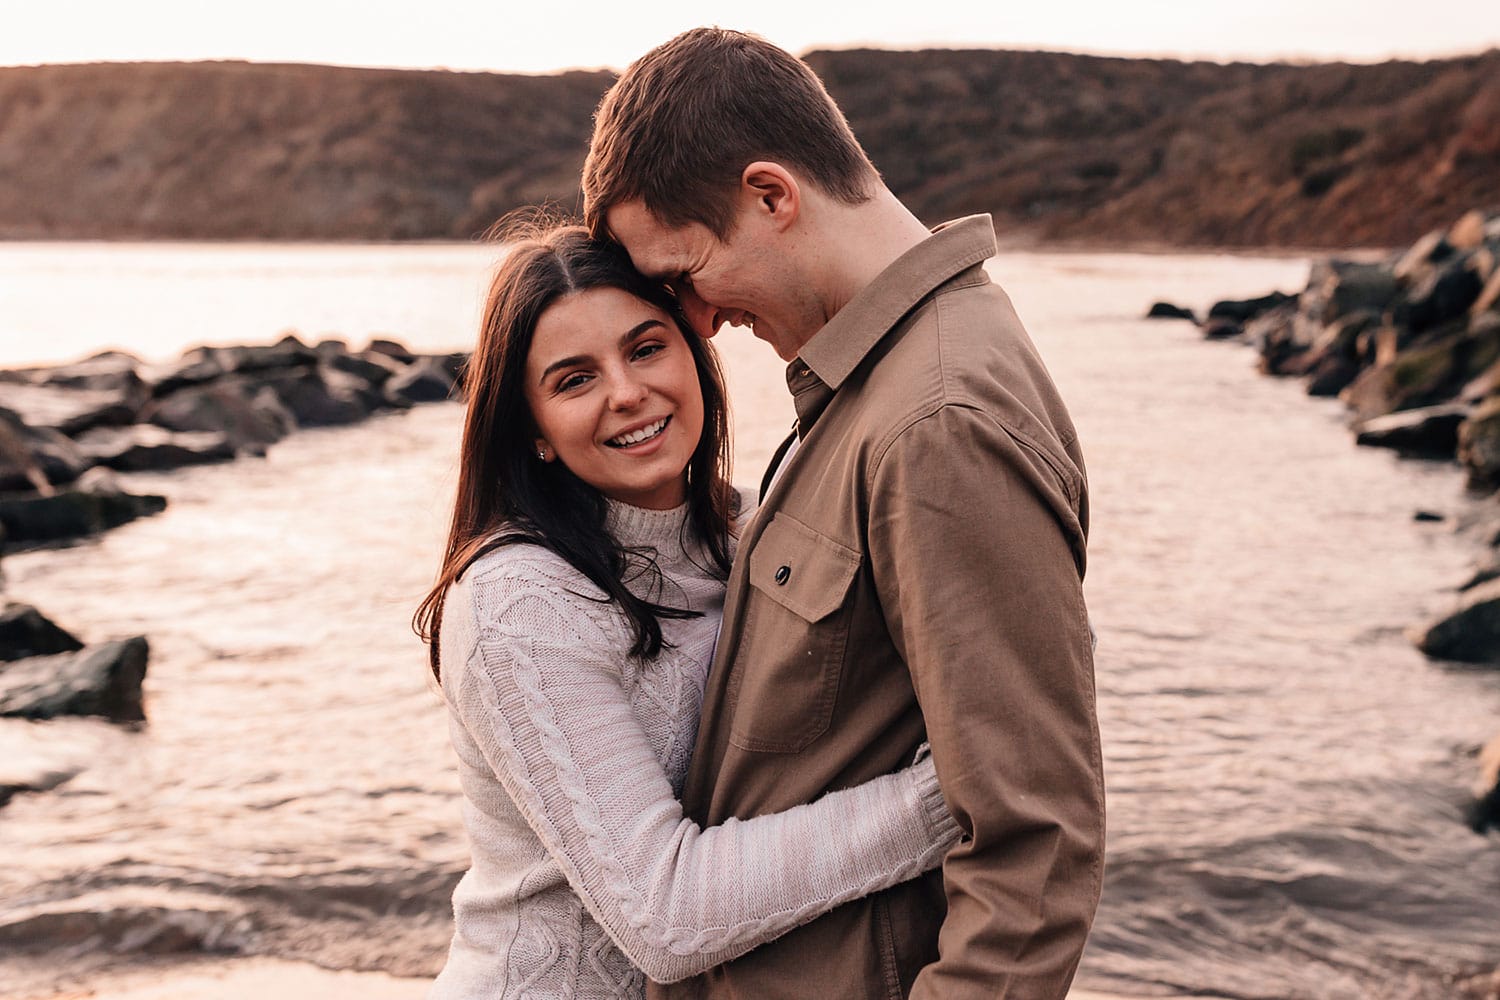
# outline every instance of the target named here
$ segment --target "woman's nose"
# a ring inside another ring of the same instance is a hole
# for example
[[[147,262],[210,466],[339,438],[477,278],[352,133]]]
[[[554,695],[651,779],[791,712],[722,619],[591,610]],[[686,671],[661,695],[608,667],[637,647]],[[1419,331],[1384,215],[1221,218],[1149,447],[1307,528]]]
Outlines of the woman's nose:
[[[646,400],[649,391],[643,382],[627,371],[617,376],[610,383],[609,406],[615,410],[627,410],[640,405]]]

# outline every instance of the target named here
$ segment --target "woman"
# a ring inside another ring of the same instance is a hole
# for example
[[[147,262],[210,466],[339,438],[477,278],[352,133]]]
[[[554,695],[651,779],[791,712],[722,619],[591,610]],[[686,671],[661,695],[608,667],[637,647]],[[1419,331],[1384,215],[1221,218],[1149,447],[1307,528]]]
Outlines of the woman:
[[[703,830],[684,817],[677,796],[694,741],[704,679],[716,639],[740,500],[727,482],[728,428],[722,377],[710,348],[679,323],[671,297],[636,274],[622,249],[590,240],[581,227],[561,227],[516,241],[492,283],[477,347],[464,378],[468,402],[457,499],[443,568],[417,619],[448,704],[474,862],[454,894],[456,934],[433,997],[636,997],[643,994],[643,975],[672,982],[724,962],[851,899],[900,882],[934,866],[957,838],[929,761],[783,813]]]

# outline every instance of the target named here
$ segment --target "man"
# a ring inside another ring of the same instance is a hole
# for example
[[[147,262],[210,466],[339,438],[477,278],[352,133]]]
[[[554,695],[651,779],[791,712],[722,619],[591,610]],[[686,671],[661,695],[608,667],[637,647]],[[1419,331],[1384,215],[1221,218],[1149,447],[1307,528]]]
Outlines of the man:
[[[655,997],[811,998],[1061,998],[1066,994],[1098,902],[1103,854],[1103,794],[1089,627],[1081,590],[1088,511],[1082,458],[1068,414],[1005,294],[988,280],[981,263],[996,251],[989,217],[966,218],[929,232],[883,184],[832,101],[804,63],[759,38],[719,29],[694,29],[635,62],[601,102],[583,181],[586,219],[595,233],[620,240],[642,272],[669,283],[696,332],[711,337],[724,322],[749,327],[785,360],[797,418],[796,438],[768,477],[762,505],[741,540],[683,802],[696,821],[714,824],[785,808],[904,765],[927,738],[948,806],[969,835],[938,872],[842,907],[742,958],[676,987],[653,987]]]

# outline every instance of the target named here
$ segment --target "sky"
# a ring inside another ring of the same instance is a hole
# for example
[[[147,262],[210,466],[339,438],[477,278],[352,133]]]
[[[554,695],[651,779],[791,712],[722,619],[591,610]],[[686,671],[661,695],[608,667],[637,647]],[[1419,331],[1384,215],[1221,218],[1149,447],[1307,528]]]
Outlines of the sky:
[[[753,31],[798,54],[817,48],[993,47],[1227,60],[1271,61],[1277,59],[1376,61],[1391,57],[1434,58],[1500,47],[1500,1],[1481,0],[1245,0],[1219,5],[1201,0],[997,0],[836,5],[808,0],[634,2],[575,0],[264,0],[222,3],[199,0],[0,0],[0,66],[63,62],[220,59],[535,73],[575,68],[622,68],[637,56],[685,28],[708,23]]]

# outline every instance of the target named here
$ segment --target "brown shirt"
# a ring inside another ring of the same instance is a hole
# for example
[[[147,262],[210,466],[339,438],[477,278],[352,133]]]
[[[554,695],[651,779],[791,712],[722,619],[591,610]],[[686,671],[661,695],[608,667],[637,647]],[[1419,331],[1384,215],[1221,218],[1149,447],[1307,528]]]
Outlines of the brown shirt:
[[[782,810],[906,765],[922,739],[929,739],[945,799],[968,836],[937,872],[848,905],[699,978],[652,990],[655,997],[792,998],[1063,998],[1095,912],[1101,884],[1104,805],[1089,626],[1081,590],[1087,527],[1086,478],[1075,432],[1057,391],[1003,291],[990,282],[981,264],[996,251],[990,219],[979,215],[949,224],[895,262],[823,327],[788,369],[802,440],[741,540],[683,802],[705,825]]]

